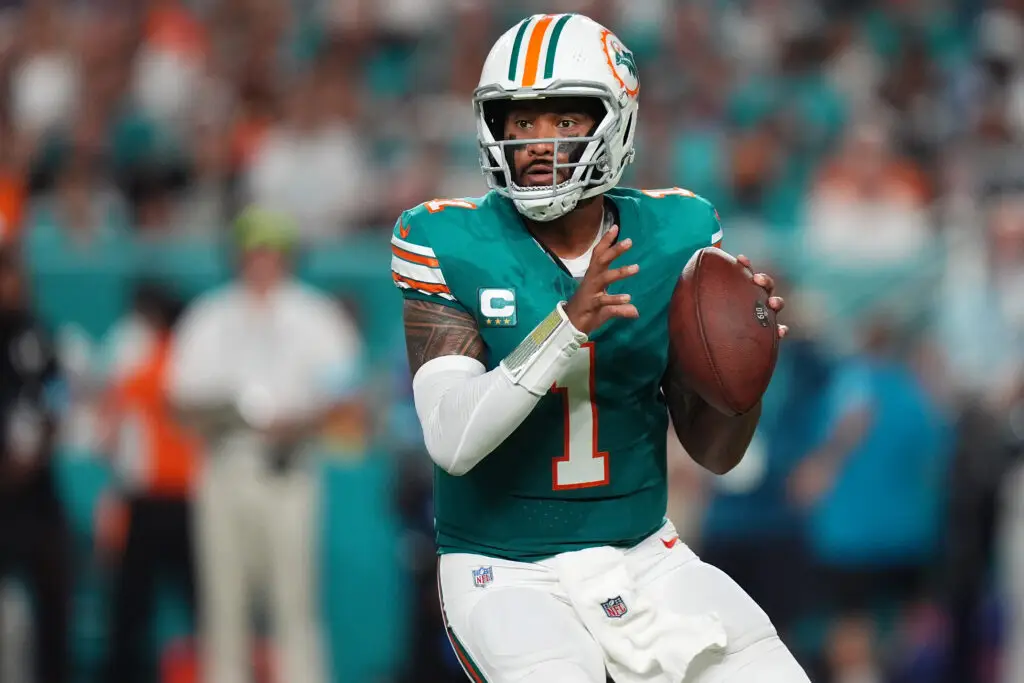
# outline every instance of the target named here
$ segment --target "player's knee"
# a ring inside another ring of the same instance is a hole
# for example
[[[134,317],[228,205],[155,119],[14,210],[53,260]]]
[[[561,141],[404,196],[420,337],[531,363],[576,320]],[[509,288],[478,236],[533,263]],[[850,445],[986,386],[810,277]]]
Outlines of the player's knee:
[[[659,579],[648,588],[651,594],[660,596],[666,609],[683,615],[717,613],[721,619],[728,638],[727,651],[731,653],[742,650],[755,643],[776,637],[777,632],[768,616],[740,586],[724,572],[709,564],[699,561],[687,563]]]

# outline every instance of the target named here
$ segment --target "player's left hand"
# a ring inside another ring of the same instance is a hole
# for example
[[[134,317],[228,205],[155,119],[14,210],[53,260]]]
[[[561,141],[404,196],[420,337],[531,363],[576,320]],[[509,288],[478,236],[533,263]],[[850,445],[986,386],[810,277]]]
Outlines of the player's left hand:
[[[769,296],[768,303],[769,308],[778,313],[782,311],[785,305],[784,298],[774,295],[775,284],[773,279],[769,274],[755,272],[749,258],[741,254],[736,257],[737,261],[754,273],[753,278],[754,282],[765,290]],[[788,326],[779,323],[778,328],[778,334],[780,339],[785,337],[788,332]]]

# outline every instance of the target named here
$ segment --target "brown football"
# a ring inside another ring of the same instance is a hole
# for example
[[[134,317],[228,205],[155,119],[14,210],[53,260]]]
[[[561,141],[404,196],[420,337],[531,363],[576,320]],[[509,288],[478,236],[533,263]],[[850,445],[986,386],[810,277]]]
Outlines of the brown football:
[[[708,247],[696,252],[687,264],[674,290],[669,310],[670,360],[675,372],[682,372],[686,383],[711,405],[726,415],[741,415],[755,407],[767,388],[777,360],[779,340],[775,312],[769,308],[767,292],[753,281],[753,274],[732,256],[718,248]]]

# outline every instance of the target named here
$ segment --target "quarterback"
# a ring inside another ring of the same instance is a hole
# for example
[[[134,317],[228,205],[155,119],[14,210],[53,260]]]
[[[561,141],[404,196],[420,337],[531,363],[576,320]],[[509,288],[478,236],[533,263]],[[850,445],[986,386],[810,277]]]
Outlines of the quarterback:
[[[492,191],[483,197],[431,200],[402,214],[392,236],[392,278],[404,296],[404,321],[416,408],[435,469],[434,485],[439,597],[450,641],[469,678],[478,682],[616,683],[806,683],[807,677],[778,636],[767,615],[726,575],[698,559],[667,522],[666,445],[669,417],[689,455],[712,472],[724,473],[739,463],[756,425],[760,409],[739,417],[724,416],[691,392],[668,364],[667,309],[678,276],[694,251],[722,242],[718,213],[705,200],[679,188],[641,191],[616,187],[626,166],[633,160],[640,85],[633,56],[610,31],[580,14],[529,16],[502,36],[488,55],[474,99],[483,170]],[[759,273],[754,280],[771,293],[772,279]],[[781,310],[782,299],[771,297],[768,305]]]

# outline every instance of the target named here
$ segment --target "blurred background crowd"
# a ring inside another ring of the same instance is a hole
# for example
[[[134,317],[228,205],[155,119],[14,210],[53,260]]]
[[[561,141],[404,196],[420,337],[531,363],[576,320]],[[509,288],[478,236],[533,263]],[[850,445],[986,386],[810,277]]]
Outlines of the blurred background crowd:
[[[3,438],[0,454],[0,680],[48,682],[196,681],[197,566],[229,562],[232,550],[193,553],[192,499],[205,453],[163,408],[165,347],[184,306],[246,270],[237,216],[256,205],[293,224],[298,240],[283,267],[333,299],[359,332],[358,412],[340,412],[317,426],[316,570],[308,577],[327,646],[329,681],[461,681],[438,614],[434,569],[429,458],[423,453],[404,360],[399,297],[388,280],[388,233],[400,211],[429,199],[483,194],[470,99],[485,55],[499,33],[532,12],[581,11],[612,28],[635,53],[643,85],[637,159],[625,182],[643,187],[683,186],[714,201],[726,227],[725,247],[779,277],[792,336],[786,339],[754,443],[740,467],[723,478],[704,476],[679,452],[673,459],[670,515],[702,557],[726,570],[763,605],[817,681],[840,683],[1019,683],[1024,680],[1024,320],[1024,3],[1019,0],[41,0],[1,0],[0,7],[0,318]],[[262,681],[277,660],[273,624],[258,618],[251,660]],[[147,416],[141,428],[125,411]]]

